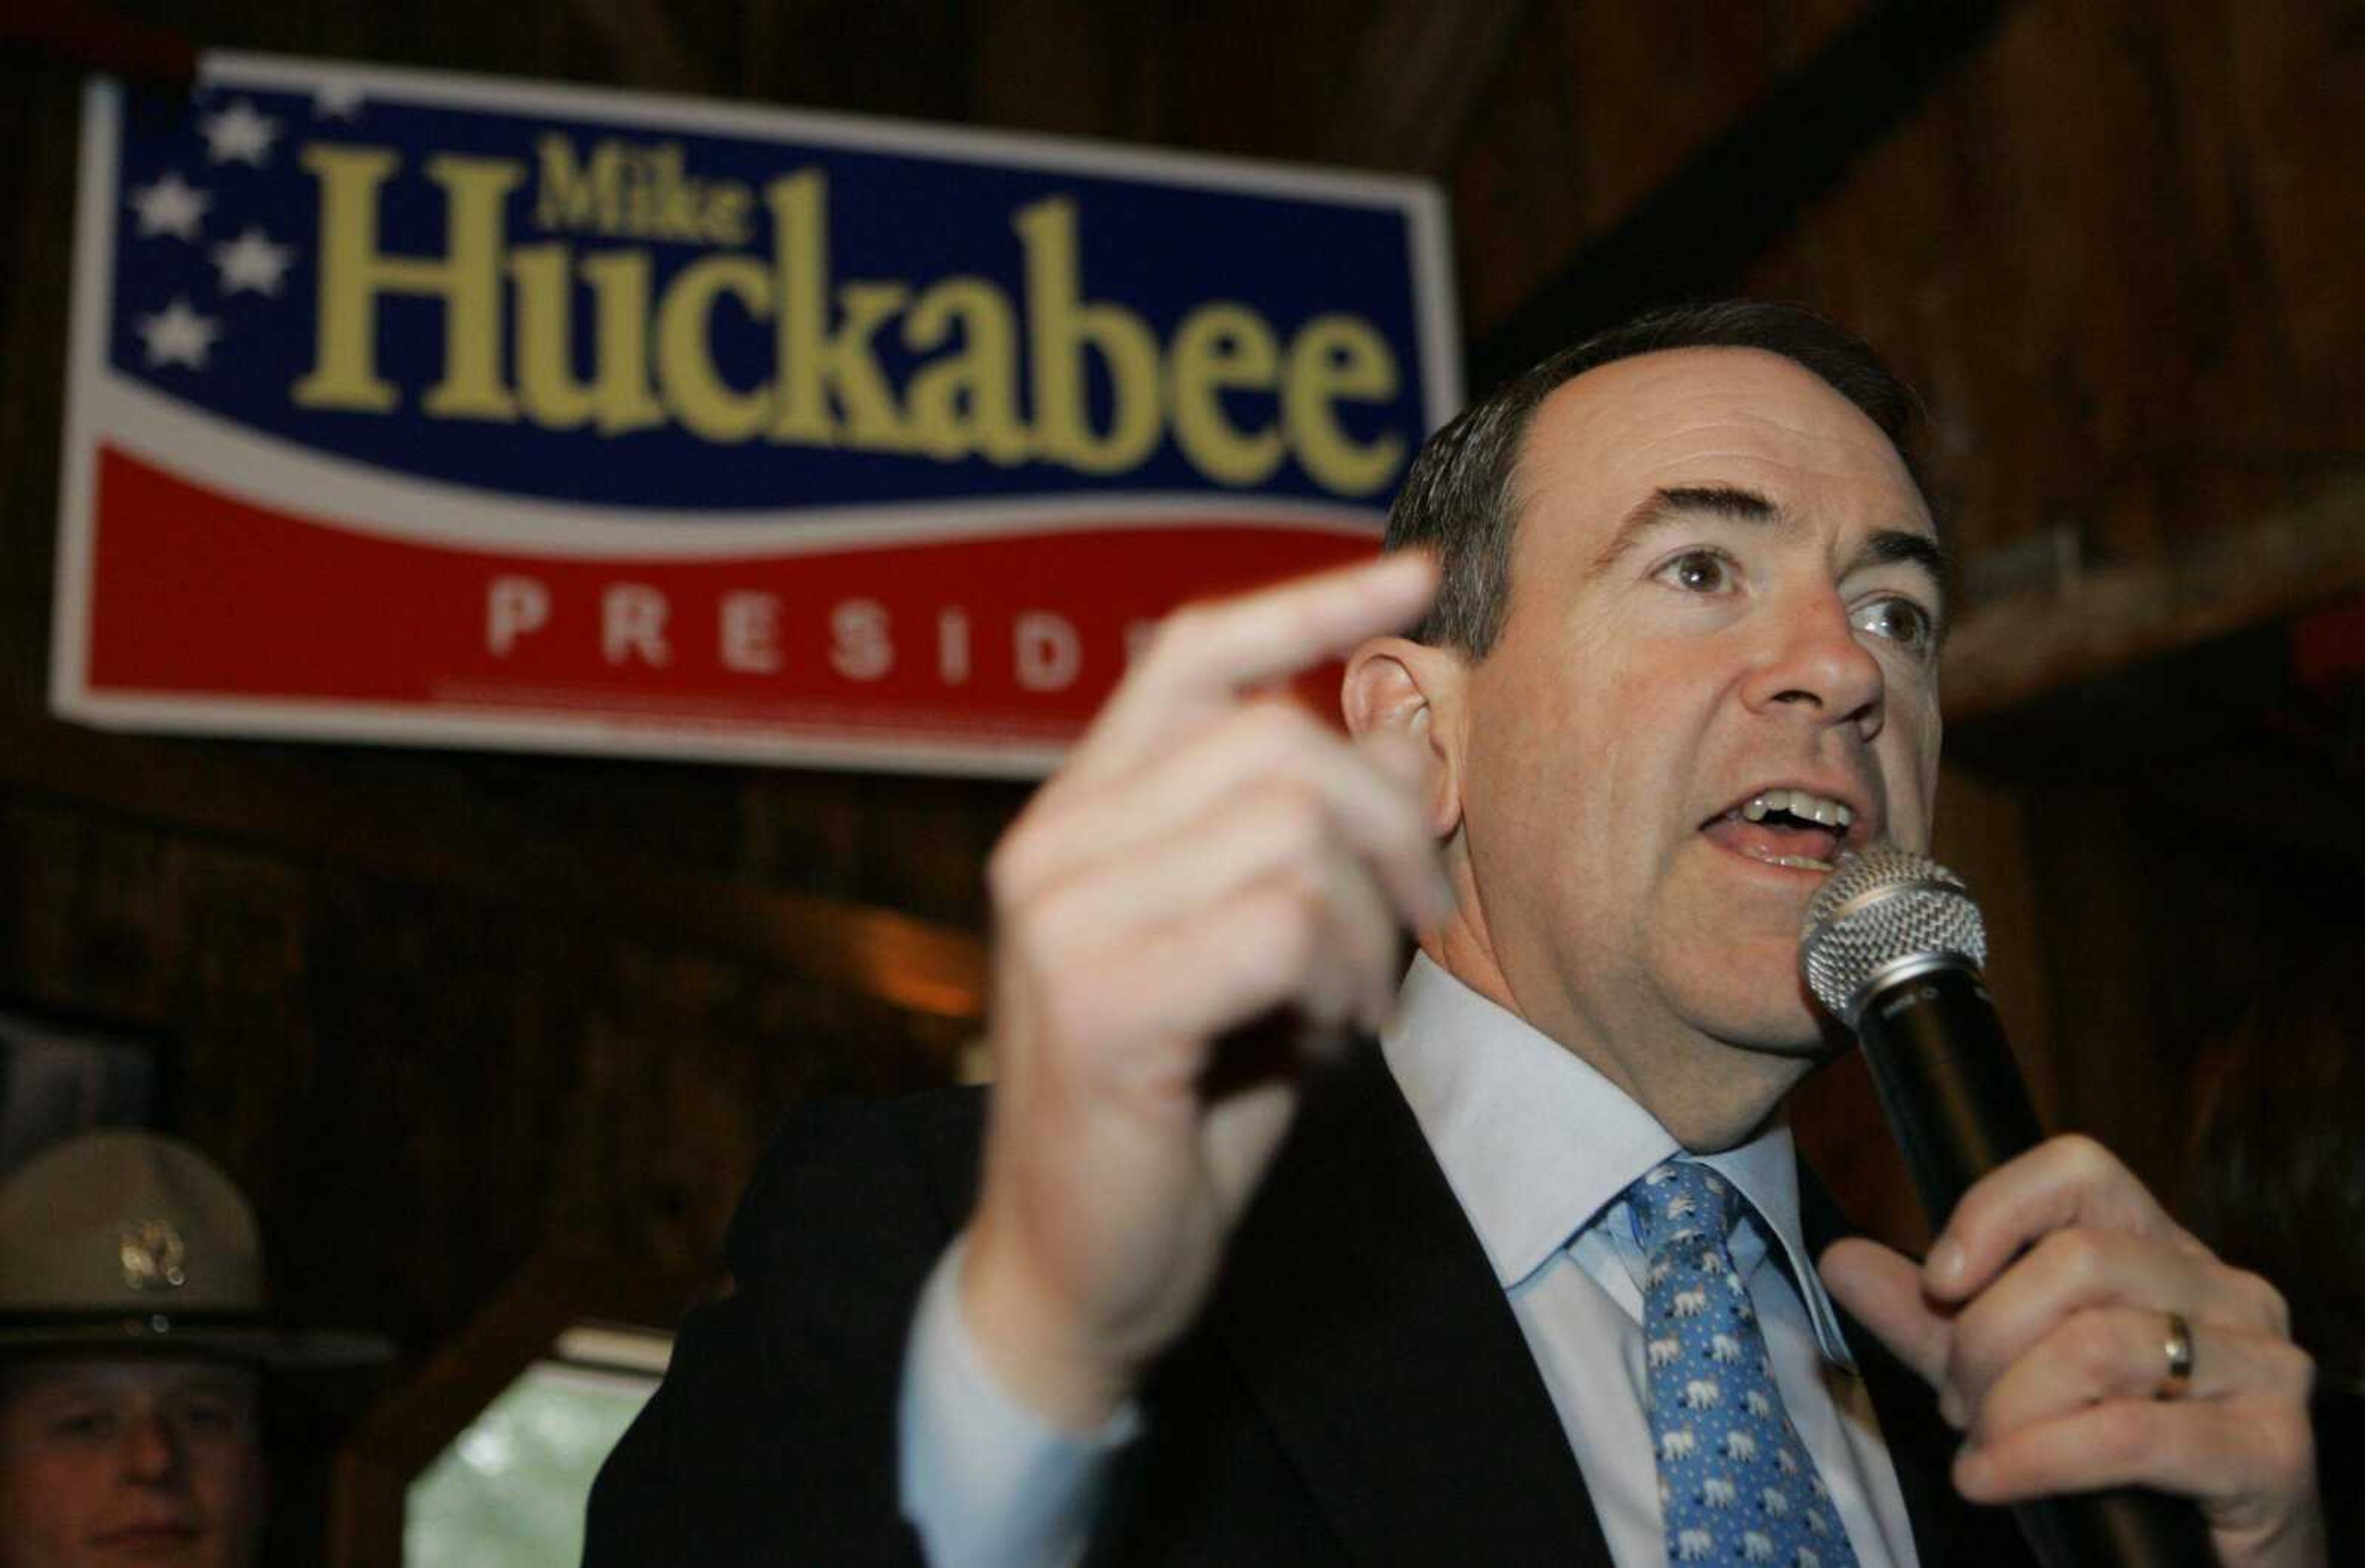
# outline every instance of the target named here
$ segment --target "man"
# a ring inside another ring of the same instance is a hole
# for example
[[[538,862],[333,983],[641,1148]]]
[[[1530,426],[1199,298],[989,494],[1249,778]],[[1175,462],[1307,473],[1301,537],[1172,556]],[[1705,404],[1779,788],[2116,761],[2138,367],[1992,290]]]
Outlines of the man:
[[[737,1294],[684,1327],[672,1374],[594,1494],[588,1563],[872,1560],[921,1551],[938,1562],[1989,1562],[2018,1557],[2007,1516],[1963,1506],[2133,1482],[2197,1498],[2223,1562],[2321,1562],[2304,1403],[2309,1373],[2270,1288],[2216,1264],[2093,1145],[2059,1139],[1983,1182],[1919,1267],[1843,1229],[1791,1154],[1781,1103],[1832,1047],[1799,984],[1795,946],[1808,900],[1837,856],[1875,840],[1925,846],[1936,777],[1941,587],[1936,528],[1899,443],[1908,396],[1858,343],[1804,313],[1743,304],[1671,312],[1579,346],[1491,395],[1429,442],[1405,486],[1389,537],[1420,552],[1176,617],[994,854],[993,1097],[815,1114],[772,1152],[733,1229]],[[1343,654],[1350,745],[1272,693],[1299,668]],[[1410,924],[1421,951],[1397,993],[1397,931]]]
[[[260,1428],[263,1372],[267,1368],[346,1364],[384,1359],[386,1345],[370,1338],[282,1329],[265,1316],[259,1240],[252,1215],[229,1179],[191,1147],[157,1135],[120,1131],[77,1137],[34,1158],[0,1187],[0,1568],[101,1568],[136,1563],[189,1568],[251,1568],[265,1523],[266,1469]]]

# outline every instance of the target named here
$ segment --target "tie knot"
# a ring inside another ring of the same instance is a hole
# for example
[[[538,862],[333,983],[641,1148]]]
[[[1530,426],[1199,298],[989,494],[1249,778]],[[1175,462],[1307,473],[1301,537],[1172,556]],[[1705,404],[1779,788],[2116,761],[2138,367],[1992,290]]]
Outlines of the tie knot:
[[[1651,1258],[1689,1243],[1723,1248],[1738,1216],[1740,1198],[1729,1182],[1703,1165],[1679,1158],[1661,1164],[1631,1185],[1626,1193],[1637,1240]]]

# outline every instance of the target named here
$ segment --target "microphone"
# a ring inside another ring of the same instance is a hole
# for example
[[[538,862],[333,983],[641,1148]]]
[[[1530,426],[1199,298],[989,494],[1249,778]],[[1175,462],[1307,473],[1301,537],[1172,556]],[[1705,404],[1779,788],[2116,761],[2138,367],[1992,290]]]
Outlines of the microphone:
[[[1990,1170],[2040,1142],[2044,1135],[1980,972],[1988,953],[1983,919],[1961,879],[1933,861],[1882,845],[1846,860],[1825,879],[1810,904],[1801,938],[1801,968],[1815,1000],[1856,1034],[1882,1105],[1933,1231],[1942,1230],[1966,1190]],[[2014,1506],[2015,1517],[2036,1556],[2050,1568],[2114,1563],[2119,1568],[2177,1568],[2211,1562],[2206,1530],[2195,1506],[2142,1488],[2053,1497]]]

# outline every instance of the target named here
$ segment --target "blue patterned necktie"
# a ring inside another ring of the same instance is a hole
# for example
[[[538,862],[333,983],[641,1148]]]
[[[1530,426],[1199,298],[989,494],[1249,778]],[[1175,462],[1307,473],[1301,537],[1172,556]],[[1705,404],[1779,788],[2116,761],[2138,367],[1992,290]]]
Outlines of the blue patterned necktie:
[[[1658,1166],[1624,1193],[1648,1267],[1643,1315],[1652,1430],[1669,1563],[1774,1564],[1778,1568],[1855,1568],[1856,1560],[1832,1501],[1781,1401],[1761,1330],[1731,1254],[1728,1236],[1746,1204],[1725,1180],[1698,1163],[1678,1159]]]

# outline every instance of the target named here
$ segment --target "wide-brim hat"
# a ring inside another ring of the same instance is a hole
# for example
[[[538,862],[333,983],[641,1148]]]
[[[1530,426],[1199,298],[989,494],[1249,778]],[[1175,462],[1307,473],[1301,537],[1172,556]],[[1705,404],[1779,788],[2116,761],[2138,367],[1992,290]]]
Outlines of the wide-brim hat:
[[[297,1327],[277,1320],[269,1310],[259,1228],[252,1210],[230,1180],[199,1151],[178,1139],[141,1130],[80,1135],[42,1152],[0,1185],[0,1356],[44,1353],[142,1353],[225,1357],[285,1370],[363,1366],[389,1359],[393,1346],[380,1336]]]

